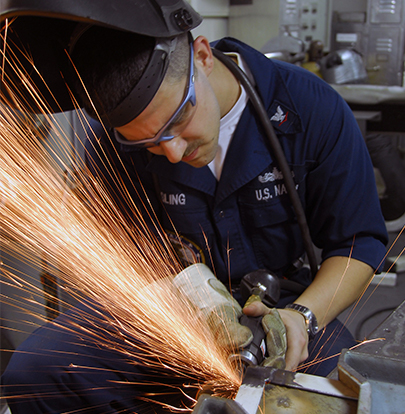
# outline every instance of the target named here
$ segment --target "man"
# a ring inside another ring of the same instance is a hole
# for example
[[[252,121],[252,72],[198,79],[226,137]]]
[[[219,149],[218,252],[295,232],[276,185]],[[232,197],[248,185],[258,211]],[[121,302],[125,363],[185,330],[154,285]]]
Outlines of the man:
[[[186,100],[189,68],[180,81],[172,81],[169,73],[152,100],[136,118],[114,129],[112,141],[127,166],[143,178],[148,171],[158,176],[159,192],[166,213],[160,218],[167,231],[177,230],[184,239],[191,240],[223,281],[227,283],[229,267],[231,279],[237,283],[244,274],[257,268],[264,267],[283,275],[303,253],[302,241],[291,213],[291,207],[277,166],[269,153],[265,139],[256,132],[260,127],[253,118],[254,114],[249,104],[240,111],[241,119],[233,136],[217,135],[221,123],[226,123],[243,96],[239,82],[212,54],[211,47],[205,37],[198,37],[193,43],[195,79],[195,104]],[[311,75],[295,67],[270,61],[237,41],[224,39],[215,46],[228,52],[238,52],[246,62],[246,68],[253,72],[257,89],[262,93],[279,130],[279,137],[285,148],[298,190],[304,203],[314,242],[324,249],[324,261],[313,282],[296,301],[314,312],[322,329],[359,296],[384,255],[381,249],[375,264],[361,253],[363,243],[381,245],[379,239],[384,240],[384,224],[380,221],[377,239],[362,238],[365,227],[374,226],[369,219],[355,223],[349,218],[363,210],[362,215],[371,212],[368,201],[361,209],[366,197],[376,198],[371,170],[361,180],[363,188],[355,190],[356,175],[369,164],[367,153],[349,109],[329,87]],[[287,369],[295,369],[307,356],[307,334],[302,316],[290,310],[280,310],[289,338]],[[81,44],[82,50],[91,53],[85,65],[76,64],[87,86],[97,77],[82,75],[90,61],[98,68],[102,62],[95,59],[100,53],[95,46],[89,51],[104,30],[93,29],[94,33],[83,34]],[[152,201],[157,192],[150,177],[142,181]],[[104,31],[102,50],[107,54],[108,40],[114,37]],[[95,85],[101,105],[108,100],[99,96],[104,92]],[[92,161],[97,160],[94,144],[90,148]],[[223,144],[221,138],[232,140],[227,149]],[[365,192],[363,180],[369,181],[369,189]],[[150,162],[146,151],[156,155]],[[104,84],[114,84],[107,75]],[[171,119],[180,106],[181,114]],[[108,140],[104,138],[101,142],[108,148]],[[157,211],[161,209],[156,199],[155,207]],[[352,230],[360,224],[363,230]],[[208,247],[213,261],[209,263]],[[106,114],[111,109],[102,107]],[[148,149],[139,151],[146,144]],[[179,40],[186,43],[187,37]]]
[[[359,297],[383,258],[386,235],[377,197],[371,164],[359,130],[348,106],[327,84],[303,69],[282,62],[272,61],[235,39],[222,39],[214,47],[229,54],[248,73],[263,101],[283,149],[305,211],[313,243],[322,250],[322,263],[313,281],[305,268],[297,266],[304,254],[304,245],[279,166],[272,153],[257,117],[240,82],[214,55],[207,39],[201,36],[192,41],[187,30],[170,40],[81,24],[73,33],[69,42],[69,52],[86,88],[82,91],[81,82],[75,82],[75,89],[88,113],[108,126],[109,137],[99,123],[93,122],[88,147],[88,164],[104,181],[109,176],[103,161],[108,156],[135,201],[150,201],[162,227],[185,258],[205,262],[223,283],[235,287],[246,273],[263,267],[274,272],[281,278],[300,283],[305,289],[299,294],[284,289],[277,307],[287,332],[286,370],[294,370],[309,357],[315,363],[306,371],[326,376],[336,364],[336,358],[317,362],[340,352],[342,348],[354,345],[354,340],[336,317]],[[244,309],[245,314],[256,316],[267,314],[270,310],[259,302]],[[8,370],[7,385],[19,380],[12,366]],[[131,208],[118,198],[117,202],[131,216]],[[117,185],[112,180],[107,183],[114,195]],[[80,403],[75,402],[67,408],[80,409]],[[168,67],[161,69],[158,62],[168,61]],[[65,384],[62,378],[52,380]],[[158,58],[163,49],[165,58]]]

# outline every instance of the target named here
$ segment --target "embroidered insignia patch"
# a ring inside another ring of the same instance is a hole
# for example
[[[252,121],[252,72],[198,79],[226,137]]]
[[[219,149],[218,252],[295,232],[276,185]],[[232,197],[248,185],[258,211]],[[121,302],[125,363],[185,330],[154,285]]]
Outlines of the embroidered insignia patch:
[[[199,246],[193,242],[183,236],[174,233],[169,231],[165,231],[175,251],[183,266],[187,267],[188,266],[197,263],[205,263],[205,257],[203,252]]]
[[[274,121],[279,122],[279,126],[284,122],[286,121],[288,116],[288,112],[286,113],[285,114],[280,106],[277,106],[277,110],[275,114],[269,119],[272,121]]]

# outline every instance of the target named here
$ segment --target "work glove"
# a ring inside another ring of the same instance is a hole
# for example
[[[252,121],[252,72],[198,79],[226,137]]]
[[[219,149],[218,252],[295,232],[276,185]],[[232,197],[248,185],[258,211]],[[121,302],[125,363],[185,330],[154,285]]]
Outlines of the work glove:
[[[260,364],[263,366],[270,367],[269,366],[280,369],[285,369],[286,364],[285,361],[285,356],[287,348],[286,329],[279,313],[276,308],[271,308],[269,313],[265,315],[262,320],[262,324],[264,331],[266,334],[266,344],[268,357]]]
[[[220,282],[206,265],[200,263],[189,266],[181,272],[174,278],[173,283],[192,304],[199,310],[211,329],[218,344],[229,349],[242,348],[249,344],[253,340],[253,335],[250,329],[240,324],[239,319],[242,314],[242,309],[238,302],[234,299],[224,285]]]
[[[194,306],[199,309],[209,326],[219,344],[229,349],[244,348],[248,346],[253,339],[252,331],[247,327],[240,324],[239,320],[242,315],[242,309],[238,302],[234,299],[226,288],[215,276],[208,267],[203,264],[194,264],[181,272],[174,278],[173,283]],[[286,337],[286,330],[278,311],[273,307],[263,318],[261,322],[266,336],[266,344],[268,357],[262,362],[262,366],[270,366],[281,369],[285,369]]]
[[[287,346],[286,328],[277,309],[275,308],[270,308],[263,306],[266,313],[262,318],[261,323],[263,330],[265,334],[266,352],[265,358],[260,365],[267,367],[269,366],[280,369],[285,369],[286,364],[285,361],[285,357]],[[261,296],[255,293],[253,293],[245,303],[244,308],[246,308],[254,302],[261,302]]]

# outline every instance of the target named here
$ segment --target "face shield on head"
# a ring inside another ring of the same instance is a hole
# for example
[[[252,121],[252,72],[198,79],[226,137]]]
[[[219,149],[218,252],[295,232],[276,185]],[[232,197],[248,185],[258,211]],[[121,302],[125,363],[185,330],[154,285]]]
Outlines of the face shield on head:
[[[89,115],[94,118],[101,121],[106,127],[118,127],[127,124],[139,115],[151,101],[161,86],[169,65],[171,56],[176,47],[178,38],[173,36],[172,38],[154,38],[155,44],[143,73],[138,81],[124,98],[112,109],[106,111],[103,106],[99,101],[95,102],[93,100],[92,104],[96,110],[94,114],[93,110]],[[93,26],[88,26],[90,30]]]
[[[157,81],[160,85],[167,68],[168,59],[166,59],[173,49],[173,45],[170,39],[191,30],[199,25],[203,18],[184,0],[43,0],[1,0],[0,5],[0,17],[2,37],[6,39],[6,57],[8,48],[13,51],[15,59],[27,74],[52,112],[72,110],[75,106],[69,93],[69,77],[72,67],[68,54],[72,41],[77,35],[77,28],[96,25],[152,37],[158,38],[152,57],[157,62],[164,62],[157,71]],[[40,111],[37,104],[13,68],[14,64],[0,56],[0,63],[4,71],[2,78],[7,80],[7,86],[15,96],[22,99],[32,112]],[[145,88],[145,99],[149,99],[150,90]],[[118,113],[118,123],[122,123],[124,118]],[[83,106],[80,101],[77,106]]]

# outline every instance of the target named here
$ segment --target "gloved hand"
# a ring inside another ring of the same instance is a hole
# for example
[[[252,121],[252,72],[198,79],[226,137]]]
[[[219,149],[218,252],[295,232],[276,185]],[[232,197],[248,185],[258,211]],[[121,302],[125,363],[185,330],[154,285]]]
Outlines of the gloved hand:
[[[269,366],[280,369],[285,369],[286,364],[285,360],[285,356],[287,348],[286,330],[283,322],[277,309],[271,308],[269,313],[263,316],[262,323],[263,328],[266,334],[266,342],[267,352],[269,356],[262,362],[261,366]]]
[[[173,283],[193,305],[199,309],[206,320],[219,344],[230,349],[247,347],[253,339],[253,334],[249,328],[240,324],[239,319],[242,315],[242,309],[238,302],[234,299],[226,288],[214,275],[208,267],[203,264],[194,264],[181,272],[174,278]],[[266,337],[266,345],[269,356],[260,365],[284,369],[285,365],[286,339],[286,329],[276,308],[270,309],[266,308],[267,314],[263,315],[262,324]]]
[[[287,349],[287,335],[285,326],[277,309],[275,308],[267,308],[261,300],[261,296],[255,292],[253,292],[246,302],[243,310],[246,315],[255,318],[259,317],[263,315],[261,322],[263,330],[266,335],[266,343],[267,357],[259,364],[266,367],[270,366],[275,368],[284,369],[286,365],[285,356]],[[251,306],[255,301],[256,305]]]
[[[181,272],[173,279],[173,283],[193,305],[201,311],[202,315],[205,319],[218,342],[222,346],[231,349],[244,347],[252,341],[253,337],[251,330],[239,323],[239,319],[242,314],[241,306],[238,303],[231,295],[224,285],[220,282],[206,265],[202,264],[195,264],[188,267]]]
[[[260,295],[253,293],[246,302],[243,309],[248,317],[259,317],[263,315],[261,322],[262,327],[265,334],[267,357],[262,361],[260,365],[265,366],[269,366],[280,369],[285,369],[286,365],[285,358],[287,347],[287,340],[286,329],[282,319],[277,309],[275,308],[269,308],[262,303]],[[250,306],[256,301],[257,305]]]

